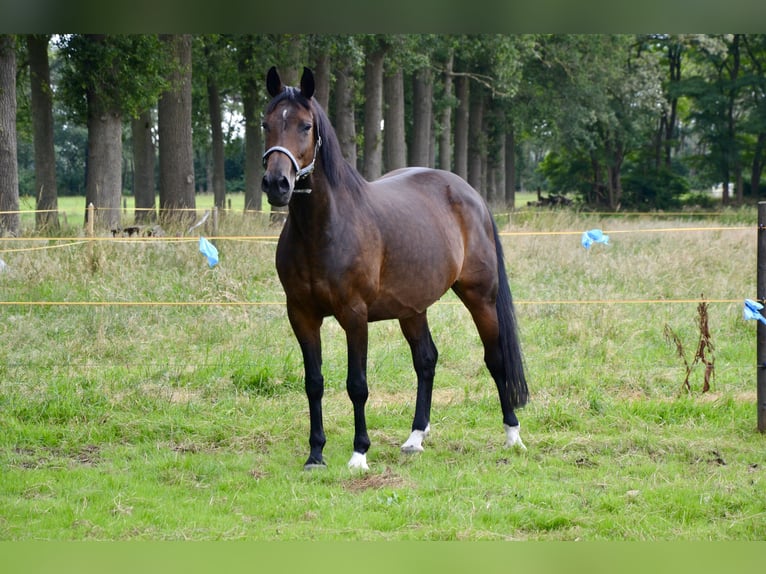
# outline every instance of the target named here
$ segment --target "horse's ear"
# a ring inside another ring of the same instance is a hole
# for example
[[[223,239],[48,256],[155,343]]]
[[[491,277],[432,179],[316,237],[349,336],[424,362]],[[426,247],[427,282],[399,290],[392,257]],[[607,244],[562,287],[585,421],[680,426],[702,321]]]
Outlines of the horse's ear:
[[[301,93],[306,99],[311,99],[315,91],[315,84],[313,72],[308,68],[304,67],[303,73],[301,79],[300,85]]]
[[[267,90],[271,97],[274,97],[283,91],[284,87],[282,83],[281,79],[277,71],[276,67],[272,66],[268,71],[267,76]]]

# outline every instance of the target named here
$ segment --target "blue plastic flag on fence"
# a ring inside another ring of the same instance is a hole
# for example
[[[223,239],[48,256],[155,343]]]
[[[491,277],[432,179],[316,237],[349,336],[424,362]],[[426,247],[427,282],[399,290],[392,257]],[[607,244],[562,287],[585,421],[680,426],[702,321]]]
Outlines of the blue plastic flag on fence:
[[[208,264],[211,268],[215,266],[219,261],[218,257],[219,257],[217,248],[206,239],[204,237],[200,237],[199,245],[199,249],[201,253],[207,257]]]
[[[755,301],[746,298],[743,311],[743,318],[746,320],[757,320],[765,324],[766,324],[766,318],[760,312],[764,307],[763,305]]]
[[[608,245],[609,236],[604,234],[601,229],[593,229],[583,233],[581,241],[582,245],[585,249],[589,249],[593,243],[602,243]]]

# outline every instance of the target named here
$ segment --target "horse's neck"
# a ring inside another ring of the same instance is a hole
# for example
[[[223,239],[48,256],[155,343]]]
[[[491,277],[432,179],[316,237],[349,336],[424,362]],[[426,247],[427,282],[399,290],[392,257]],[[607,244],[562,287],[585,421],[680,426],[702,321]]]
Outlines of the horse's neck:
[[[331,189],[321,171],[317,170],[312,177],[310,184],[311,192],[293,200],[290,205],[290,215],[295,231],[308,241],[319,241],[332,236],[332,229],[336,228],[343,220],[347,221],[354,217],[354,206],[350,203],[354,200],[346,187],[341,186],[337,189]]]

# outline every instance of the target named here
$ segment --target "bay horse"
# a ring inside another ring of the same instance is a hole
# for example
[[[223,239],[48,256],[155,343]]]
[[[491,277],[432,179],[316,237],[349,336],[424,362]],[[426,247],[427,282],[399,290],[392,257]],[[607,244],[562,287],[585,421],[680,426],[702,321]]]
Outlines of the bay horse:
[[[262,126],[265,141],[263,190],[272,206],[289,206],[276,251],[276,269],[286,295],[287,315],[302,353],[310,418],[309,455],[304,468],[324,467],[323,448],[326,442],[322,417],[323,380],[320,329],[325,317],[334,316],[346,334],[348,359],[346,389],[353,406],[355,430],[349,468],[368,470],[366,454],[370,446],[365,416],[368,387],[366,376],[369,322],[396,318],[409,345],[417,378],[416,404],[411,433],[400,449],[404,452],[421,452],[429,429],[432,392],[438,353],[427,322],[427,309],[451,288],[471,313],[483,345],[485,362],[498,388],[507,446],[525,450],[514,410],[525,405],[528,396],[515,315],[497,228],[485,201],[467,182],[451,172],[424,168],[402,168],[369,183],[342,156],[338,138],[326,114],[314,98],[315,85],[313,73],[305,67],[298,88],[285,86],[274,66],[267,73],[267,90],[272,98],[265,109]]]

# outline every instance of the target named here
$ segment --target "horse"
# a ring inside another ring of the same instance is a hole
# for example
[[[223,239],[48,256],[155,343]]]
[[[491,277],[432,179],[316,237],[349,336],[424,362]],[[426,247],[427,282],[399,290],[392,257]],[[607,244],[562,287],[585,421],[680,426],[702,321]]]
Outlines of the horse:
[[[276,250],[276,269],[286,297],[287,316],[302,353],[310,419],[309,452],[304,469],[325,467],[322,404],[324,385],[320,331],[324,318],[333,316],[345,332],[347,347],[346,391],[353,406],[354,424],[353,452],[347,467],[368,471],[367,454],[371,444],[366,425],[368,329],[369,322],[396,319],[409,346],[417,379],[415,411],[410,435],[401,446],[402,453],[424,452],[423,442],[430,430],[431,399],[438,353],[428,325],[427,309],[451,288],[471,314],[483,345],[484,360],[499,392],[506,446],[525,451],[515,410],[527,404],[528,391],[513,304],[497,227],[486,203],[476,190],[456,174],[447,171],[416,167],[397,169],[370,183],[343,158],[337,136],[324,110],[314,98],[315,82],[312,70],[304,68],[299,87],[284,86],[275,66],[267,72],[266,87],[271,99],[264,111],[262,125],[264,142],[262,190],[272,206],[288,207]]]

